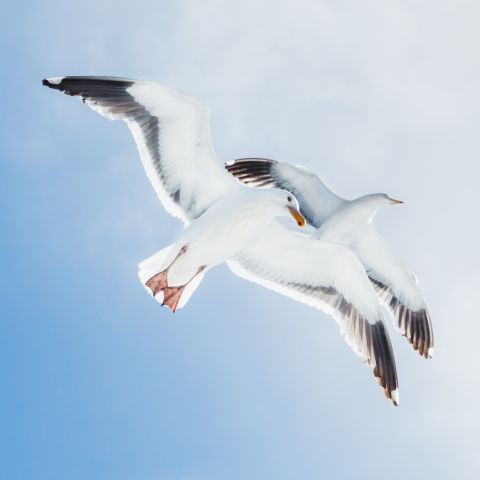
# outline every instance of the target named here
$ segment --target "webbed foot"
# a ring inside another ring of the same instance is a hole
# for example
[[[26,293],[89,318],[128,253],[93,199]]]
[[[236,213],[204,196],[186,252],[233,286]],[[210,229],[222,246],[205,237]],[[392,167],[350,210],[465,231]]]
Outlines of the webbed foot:
[[[150,278],[145,284],[151,291],[153,296],[154,296],[161,291],[168,287],[167,280],[167,269]]]
[[[164,305],[171,309],[173,313],[175,312],[179,302],[181,296],[185,287],[186,286],[181,286],[177,287],[165,287],[163,290],[164,299],[163,300],[162,306]]]

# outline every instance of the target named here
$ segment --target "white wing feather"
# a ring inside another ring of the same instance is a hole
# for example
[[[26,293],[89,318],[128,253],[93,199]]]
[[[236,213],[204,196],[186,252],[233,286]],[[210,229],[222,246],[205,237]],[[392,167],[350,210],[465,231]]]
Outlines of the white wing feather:
[[[156,83],[109,77],[62,77],[44,80],[42,84],[74,96],[78,96],[95,111],[109,119],[126,121],[133,135],[146,173],[164,206],[172,215],[180,218],[186,223],[198,217],[209,206],[228,192],[238,187],[235,181],[224,170],[216,159],[211,142],[208,110],[206,106],[195,98]]]
[[[333,213],[343,206],[345,200],[333,193],[320,179],[315,173],[305,167],[263,158],[242,158],[227,164],[226,169],[241,182],[252,187],[269,188],[279,188],[287,190],[294,194],[300,205],[301,212],[312,226],[318,227]]]
[[[394,359],[388,334],[384,324],[375,291],[361,263],[349,249],[340,245],[320,241],[298,234],[274,220],[249,247],[243,250],[228,263],[232,271],[239,276],[330,314],[336,319],[347,342],[360,357],[370,365],[375,376],[389,398],[398,404],[398,385]]]
[[[366,228],[359,231],[350,246],[364,265],[381,301],[390,312],[393,318],[395,327],[412,344],[413,348],[426,358],[433,357],[434,346],[433,329],[428,310],[419,288],[416,276],[405,267],[391,252],[373,225],[369,224]]]

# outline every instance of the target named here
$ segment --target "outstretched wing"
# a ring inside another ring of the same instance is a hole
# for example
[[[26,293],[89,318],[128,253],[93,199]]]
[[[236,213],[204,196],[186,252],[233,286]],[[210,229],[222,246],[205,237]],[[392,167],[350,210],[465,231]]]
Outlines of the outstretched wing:
[[[300,205],[301,212],[311,225],[318,227],[333,213],[346,202],[329,190],[316,174],[304,167],[262,158],[242,158],[226,164],[225,168],[240,181],[249,186],[265,188],[279,188],[287,190],[294,194]]]
[[[177,91],[155,83],[112,77],[72,77],[49,78],[42,81],[44,85],[73,96],[78,96],[95,111],[112,120],[125,120],[135,140],[146,173],[164,206],[172,215],[180,218],[187,222],[196,218],[208,207],[231,189],[238,188],[236,184],[217,161],[211,144],[208,108],[196,99]]]
[[[341,333],[352,348],[372,369],[374,375],[388,397],[397,405],[399,401],[397,376],[394,358],[388,333],[383,322],[377,297],[362,265],[355,255],[346,247],[336,244],[320,241],[298,234],[276,221],[272,221],[269,225],[248,248],[241,251],[229,264],[233,272],[239,276],[332,315],[339,324]]]
[[[429,314],[414,274],[408,271],[386,246],[383,240],[372,225],[369,225],[350,246],[364,265],[369,277],[375,288],[380,299],[392,315],[396,329],[401,333],[422,356],[429,358],[433,357],[434,345],[433,330]]]
[[[404,267],[389,251],[381,238],[376,232],[373,226],[369,225],[365,231],[359,231],[355,241],[348,245],[364,265],[381,301],[388,308],[394,319],[395,326],[421,355],[427,358],[432,356],[434,348],[433,331],[429,314],[417,284],[415,276]],[[286,189],[294,193],[299,202],[301,211],[310,224],[318,228],[334,213],[344,205],[346,201],[332,193],[313,172],[305,168],[271,160],[256,158],[247,158],[238,160],[226,165],[226,169],[240,181],[250,186],[268,188],[274,187]]]

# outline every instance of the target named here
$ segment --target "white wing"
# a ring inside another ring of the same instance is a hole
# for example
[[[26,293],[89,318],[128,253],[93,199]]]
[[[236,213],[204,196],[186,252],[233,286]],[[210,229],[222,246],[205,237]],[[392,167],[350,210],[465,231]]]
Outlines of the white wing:
[[[44,85],[73,96],[78,96],[94,110],[107,118],[125,120],[133,135],[146,173],[164,206],[172,215],[180,218],[187,222],[198,217],[204,210],[230,190],[238,187],[235,181],[228,175],[217,161],[211,144],[208,108],[203,103],[182,93],[155,83],[111,77],[62,77],[43,80]]]
[[[318,228],[327,218],[344,204],[345,200],[338,196],[328,189],[316,174],[304,167],[262,158],[242,158],[224,166],[232,175],[245,184],[253,187],[274,188],[279,188],[287,190],[293,193],[300,204],[301,212],[309,223]]]
[[[358,234],[353,242],[349,246],[357,255],[365,267],[370,278],[377,291],[378,295],[393,317],[395,326],[408,340],[419,353],[426,358],[433,356],[434,345],[433,330],[429,314],[423,298],[419,289],[417,280],[414,274],[408,271],[402,264],[390,251],[383,240],[371,223]]]
[[[385,393],[394,403],[398,405],[398,384],[395,363],[388,333],[383,322],[377,297],[362,265],[353,253],[346,247],[336,244],[319,241],[296,233],[276,221],[272,221],[252,245],[240,252],[229,264],[233,272],[239,276],[314,307],[330,314],[336,319],[347,342],[362,359],[367,362]]]
[[[389,310],[393,317],[395,326],[421,355],[427,358],[433,355],[434,346],[432,325],[428,311],[417,284],[415,276],[410,272],[391,254],[380,236],[376,232],[372,224],[367,229],[354,235],[355,241],[348,245],[357,255],[367,271],[380,299]],[[300,166],[296,166],[271,160],[255,158],[239,159],[227,165],[226,169],[239,180],[245,184],[257,187],[276,187],[291,191],[298,199],[301,211],[309,223],[318,228],[347,202],[331,192],[312,171]]]

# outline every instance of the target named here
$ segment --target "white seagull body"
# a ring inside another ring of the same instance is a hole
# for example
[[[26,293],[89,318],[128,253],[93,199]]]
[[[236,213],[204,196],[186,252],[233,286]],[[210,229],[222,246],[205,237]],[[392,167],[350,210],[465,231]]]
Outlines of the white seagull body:
[[[141,281],[157,299],[174,310],[184,306],[208,269],[226,260],[235,273],[332,314],[339,323],[346,340],[371,368],[388,398],[398,405],[398,385],[395,363],[388,334],[385,328],[375,291],[357,257],[346,247],[300,235],[273,219],[292,215],[301,227],[305,221],[298,211],[298,202],[285,190],[255,190],[244,187],[232,178],[217,161],[211,144],[208,109],[199,101],[182,93],[154,83],[109,77],[59,77],[42,81],[46,86],[80,98],[94,110],[107,118],[124,120],[133,134],[147,175],[168,212],[184,221],[186,228],[177,241],[139,264],[139,274]],[[319,263],[313,264],[312,257]]]
[[[203,276],[206,270],[230,258],[248,244],[259,230],[275,217],[291,215],[299,222],[305,222],[298,212],[298,203],[288,192],[279,190],[255,192],[240,185],[227,174],[216,160],[211,145],[207,110],[200,102],[181,93],[153,83],[132,81],[124,79],[85,77],[66,77],[45,80],[43,84],[73,95],[78,95],[93,109],[108,118],[125,120],[133,133],[147,174],[168,211],[184,220],[187,227],[175,244],[164,249],[140,264],[139,277],[159,302],[174,310],[184,306]],[[208,181],[199,181],[208,169]]]
[[[253,195],[244,187],[234,193],[230,193],[217,201],[200,216],[188,225],[174,244],[162,250],[148,259],[140,263],[139,278],[152,292],[158,301],[170,306],[165,299],[165,292],[156,290],[154,283],[158,273],[163,272],[168,268],[168,284],[174,286],[186,286],[173,310],[184,306],[208,269],[233,257],[254,240],[255,236],[275,217],[290,215],[289,208],[298,212],[298,204],[295,198],[286,192],[281,190],[269,191],[275,195],[262,196]],[[162,275],[157,279],[162,281]]]
[[[238,179],[249,186],[272,188],[281,188],[291,191],[298,199],[301,212],[315,229],[312,238],[327,242],[335,242],[349,247],[357,256],[362,263],[380,299],[392,315],[396,329],[402,333],[419,353],[426,358],[432,357],[434,348],[433,331],[427,308],[419,289],[416,277],[393,255],[372,223],[375,214],[381,207],[402,202],[390,198],[384,194],[367,195],[351,201],[341,198],[328,189],[316,174],[302,166],[296,166],[268,159],[251,158],[237,160],[225,167]]]

